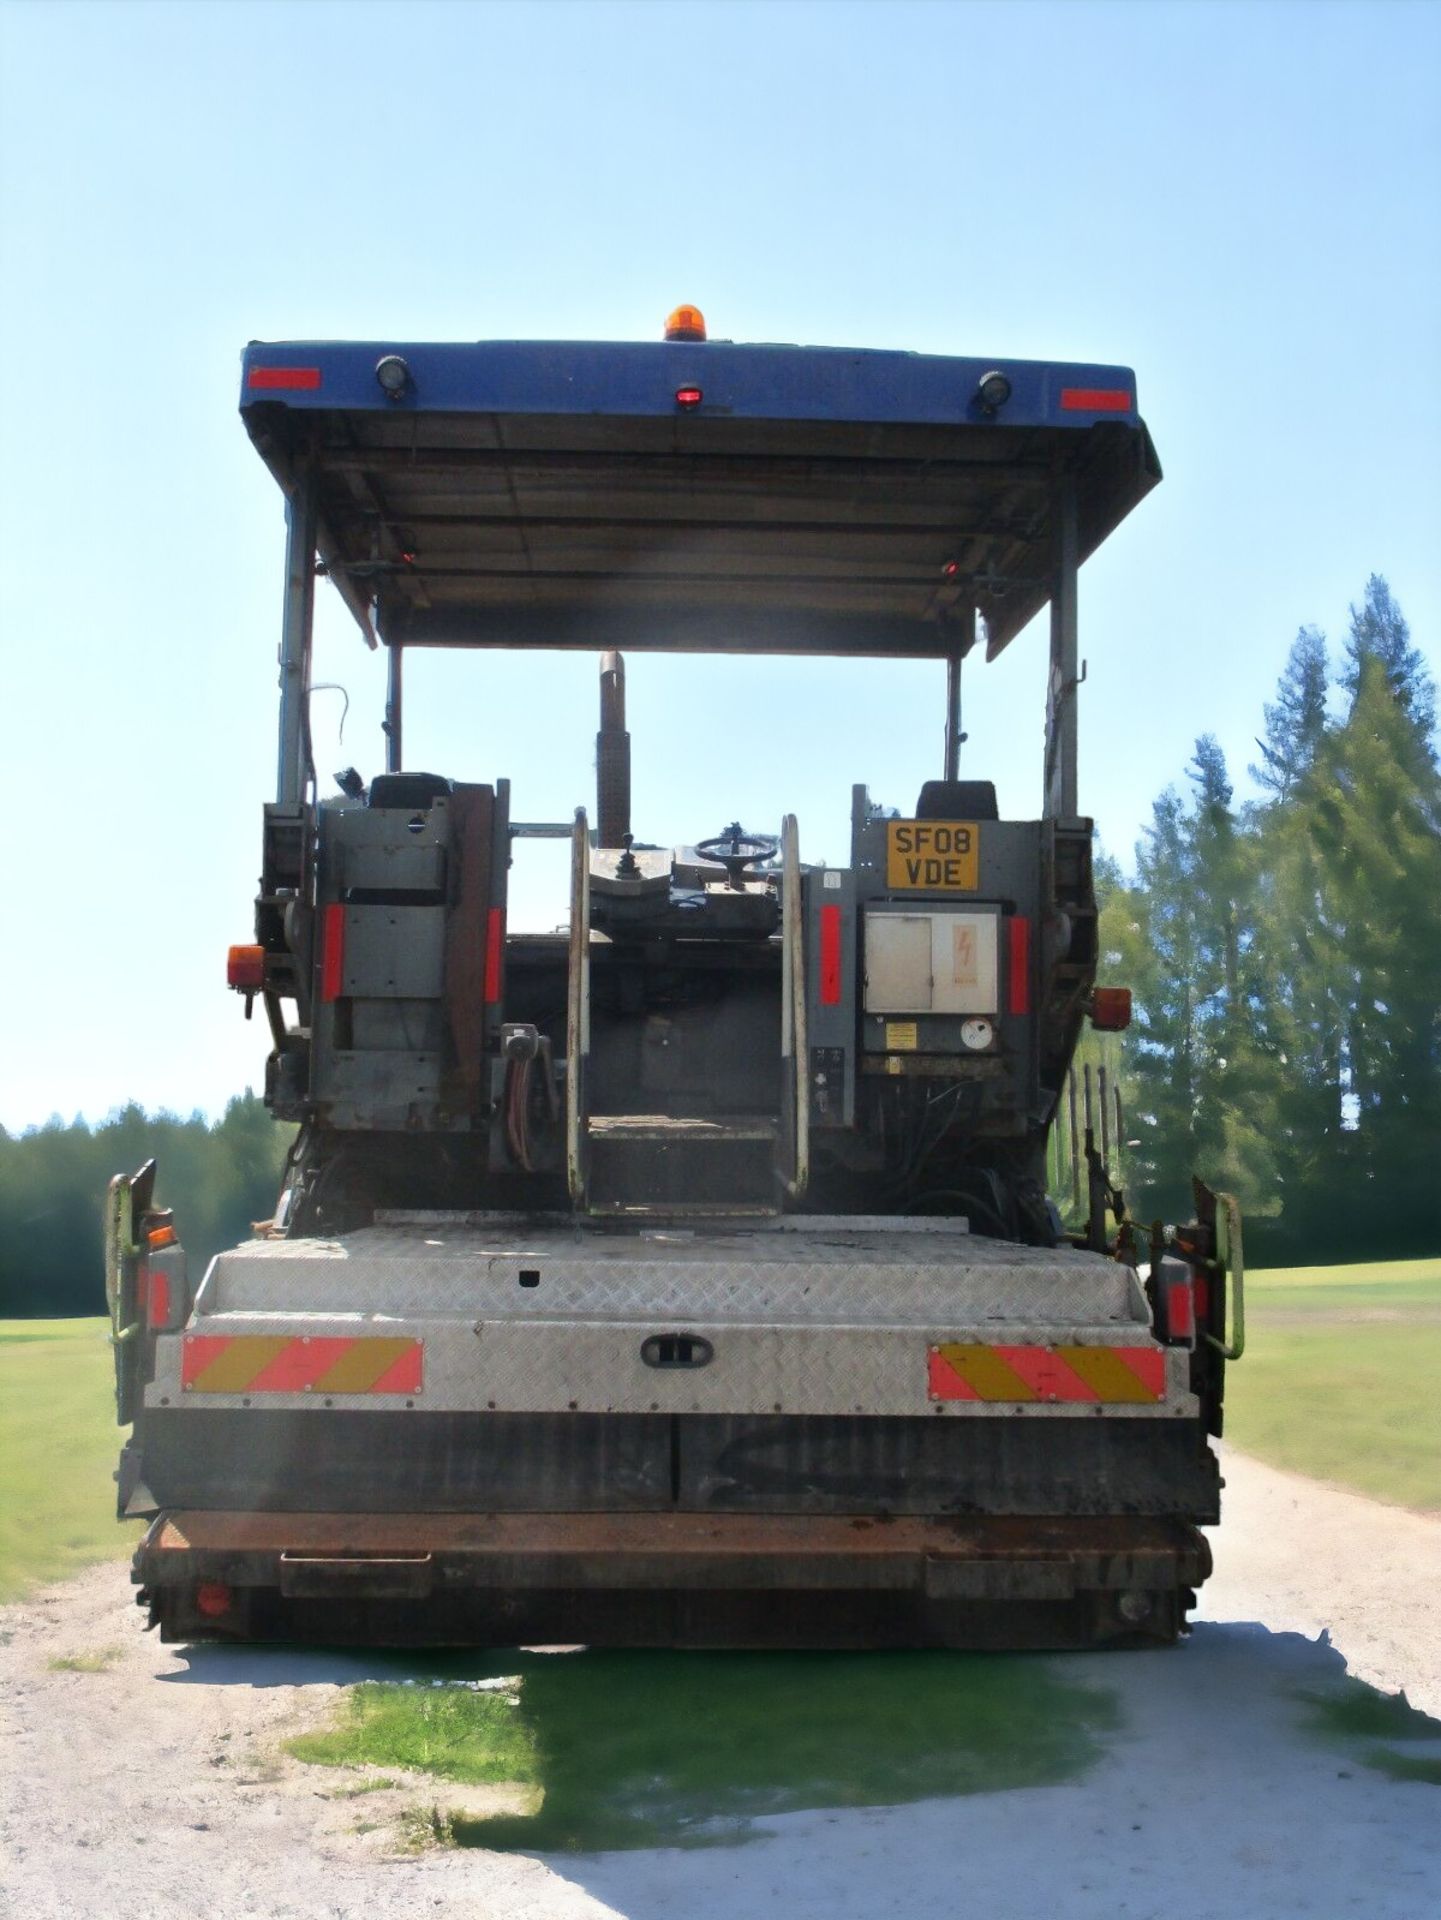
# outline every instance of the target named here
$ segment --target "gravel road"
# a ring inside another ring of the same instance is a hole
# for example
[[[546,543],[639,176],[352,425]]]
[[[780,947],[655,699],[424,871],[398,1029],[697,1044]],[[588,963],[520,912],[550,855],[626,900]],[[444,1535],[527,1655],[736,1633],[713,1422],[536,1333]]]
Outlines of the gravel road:
[[[409,1920],[435,1910],[454,1920],[821,1920],[1051,1912],[1062,1920],[1270,1920],[1270,1915],[1420,1920],[1441,1910],[1441,1794],[1434,1785],[1393,1780],[1350,1750],[1308,1732],[1297,1698],[1353,1673],[1441,1716],[1441,1519],[1414,1516],[1227,1454],[1227,1521],[1217,1540],[1218,1568],[1194,1636],[1176,1652],[1058,1658],[1055,1670],[1115,1694],[1121,1724],[1098,1763],[1071,1783],[882,1808],[789,1814],[756,1821],[754,1845],[535,1858],[475,1851],[397,1852],[395,1820],[420,1786],[340,1798],[344,1778],[279,1756],[282,1736],[325,1716],[339,1689],[367,1672],[364,1659],[305,1652],[166,1648],[142,1633],[123,1566],[105,1565],[1,1614],[0,1883],[18,1920],[241,1920]]]

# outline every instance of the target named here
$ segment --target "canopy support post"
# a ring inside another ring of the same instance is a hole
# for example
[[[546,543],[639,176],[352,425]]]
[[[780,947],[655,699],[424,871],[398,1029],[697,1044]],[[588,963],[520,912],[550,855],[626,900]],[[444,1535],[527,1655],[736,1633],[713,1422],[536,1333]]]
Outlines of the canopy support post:
[[[383,732],[385,736],[385,769],[387,773],[400,772],[403,762],[403,669],[402,646],[397,642],[389,642],[387,646],[387,689]]]
[[[1057,473],[1054,486],[1055,536],[1050,623],[1050,662],[1048,683],[1043,818],[1074,819],[1077,813],[1078,568],[1076,477],[1070,472]]]
[[[948,782],[957,781],[961,746],[966,736],[962,729],[962,663],[976,642],[976,609],[974,603],[968,602],[954,609],[949,626],[960,629],[957,643],[947,658],[945,756],[944,779]]]
[[[309,739],[308,706],[312,637],[317,526],[317,479],[308,459],[301,467],[286,507],[287,531],[286,570],[279,663],[280,694],[277,799],[279,806],[294,808],[303,803],[312,773]]]

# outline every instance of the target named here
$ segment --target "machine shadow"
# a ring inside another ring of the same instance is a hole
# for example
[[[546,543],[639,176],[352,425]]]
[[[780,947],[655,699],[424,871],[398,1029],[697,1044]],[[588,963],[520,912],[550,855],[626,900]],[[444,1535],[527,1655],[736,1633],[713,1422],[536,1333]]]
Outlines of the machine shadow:
[[[720,1656],[660,1709],[624,1682],[625,1660],[598,1661],[572,1701],[551,1692],[568,1682],[559,1672],[526,1703],[541,1746],[545,1803],[534,1818],[476,1823],[456,1835],[464,1844],[541,1854],[556,1873],[628,1919],[869,1920],[881,1913],[1061,1911],[1071,1920],[1114,1920],[1118,1871],[1143,1855],[1148,1911],[1192,1916],[1277,1910],[1258,1905],[1257,1862],[1314,1912],[1331,1912],[1337,1874],[1347,1872],[1358,1819],[1371,1844],[1420,1875],[1441,1865],[1435,1821],[1441,1777],[1441,1723],[1356,1678],[1335,1646],[1251,1623],[1202,1624],[1179,1649],[1051,1656],[938,1654],[776,1658],[775,1672],[756,1674],[744,1657]],[[1180,1743],[1189,1757],[1188,1807],[1201,1835],[1226,1827],[1235,1851],[1217,1868],[1220,1899],[1214,1907],[1197,1878],[1206,1843],[1156,1850],[1153,1831]],[[697,1848],[753,1840],[768,1844],[730,1852],[723,1867]],[[576,1725],[586,1698],[620,1725]],[[1031,1891],[1015,1906],[1020,1862]]]
[[[764,1837],[758,1818],[805,1809],[873,1806],[1057,1782],[1077,1776],[1096,1760],[1119,1720],[1113,1696],[1089,1678],[1063,1677],[1051,1661],[1031,1655],[926,1652],[772,1653],[625,1652],[596,1650],[561,1658],[521,1655],[510,1667],[521,1675],[519,1711],[534,1757],[538,1804],[531,1814],[452,1823],[458,1845],[560,1853],[729,1845]]]

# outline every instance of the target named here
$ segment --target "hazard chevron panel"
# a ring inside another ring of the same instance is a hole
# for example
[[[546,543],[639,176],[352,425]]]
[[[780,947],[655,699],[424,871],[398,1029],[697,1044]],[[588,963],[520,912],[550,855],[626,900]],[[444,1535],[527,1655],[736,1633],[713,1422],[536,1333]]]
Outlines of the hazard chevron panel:
[[[424,1343],[411,1338],[359,1337],[222,1336],[189,1334],[183,1338],[180,1381],[185,1392],[234,1394],[315,1392],[326,1394],[412,1395],[422,1390]]]
[[[1157,1346],[1040,1345],[1014,1346],[944,1343],[929,1348],[929,1398],[934,1401],[967,1401],[1020,1403],[1155,1404],[1165,1399],[1165,1351]]]

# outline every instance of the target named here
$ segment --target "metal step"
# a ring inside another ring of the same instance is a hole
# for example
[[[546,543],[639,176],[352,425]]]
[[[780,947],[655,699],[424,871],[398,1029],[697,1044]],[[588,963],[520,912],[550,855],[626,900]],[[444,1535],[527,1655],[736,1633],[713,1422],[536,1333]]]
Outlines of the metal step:
[[[777,1137],[777,1121],[769,1116],[686,1117],[661,1114],[620,1114],[616,1115],[591,1115],[587,1122],[587,1134],[596,1144],[623,1146],[632,1143],[661,1143],[673,1145],[704,1145],[737,1141],[771,1141]]]
[[[634,1203],[621,1200],[590,1200],[586,1207],[587,1217],[631,1221],[639,1225],[669,1224],[674,1225],[710,1220],[763,1223],[779,1216],[779,1205],[768,1206],[755,1202]]]

